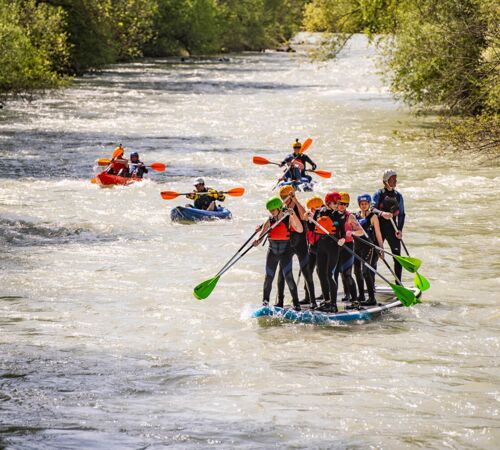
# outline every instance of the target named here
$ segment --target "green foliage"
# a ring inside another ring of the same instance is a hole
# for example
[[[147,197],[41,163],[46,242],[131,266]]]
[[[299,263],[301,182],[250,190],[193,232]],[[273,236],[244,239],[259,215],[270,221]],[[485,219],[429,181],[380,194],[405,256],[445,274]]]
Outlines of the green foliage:
[[[0,64],[0,94],[19,94],[27,91],[51,88],[61,85],[65,80],[57,73],[63,71],[67,67],[69,51],[64,30],[64,14],[61,9],[42,4],[37,5],[34,0],[20,1],[12,1],[0,0]]]

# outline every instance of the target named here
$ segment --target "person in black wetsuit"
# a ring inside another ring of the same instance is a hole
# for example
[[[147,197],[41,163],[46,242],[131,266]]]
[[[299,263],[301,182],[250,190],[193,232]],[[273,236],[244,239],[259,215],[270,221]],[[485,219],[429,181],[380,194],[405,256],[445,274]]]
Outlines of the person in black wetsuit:
[[[186,195],[187,198],[194,200],[194,208],[197,209],[212,211],[216,209],[216,200],[223,202],[226,199],[223,193],[214,189],[205,187],[205,183],[202,178],[198,178],[193,183],[195,190],[191,193]]]
[[[326,229],[328,234],[335,237],[336,241],[325,234],[325,232],[319,226],[315,226],[314,233],[318,236],[317,259],[318,272],[324,301],[318,309],[324,311],[336,313],[338,311],[337,306],[337,295],[338,287],[333,278],[334,271],[338,263],[340,249],[345,242],[346,235],[344,218],[337,210],[337,205],[340,200],[340,196],[338,192],[331,192],[325,195],[325,206],[315,211],[316,213],[308,212],[307,216],[312,218]]]
[[[303,233],[303,227],[300,219],[295,213],[293,209],[283,209],[283,203],[281,199],[277,197],[272,197],[266,202],[266,207],[272,216],[265,223],[262,228],[258,238],[252,243],[255,247],[261,242],[263,234],[272,227],[273,227],[269,235],[269,247],[266,260],[266,275],[263,290],[263,306],[268,306],[273,282],[278,264],[279,264],[287,284],[292,296],[293,306],[296,311],[300,311],[297,287],[293,277],[292,264],[293,251],[290,244],[291,228],[297,233]]]
[[[311,181],[312,177],[306,173],[306,164],[310,164],[313,171],[318,167],[316,165],[307,154],[303,153],[301,155],[300,151],[302,147],[302,143],[300,143],[298,137],[292,145],[293,153],[289,155],[281,162],[280,166],[291,165],[293,160],[302,163],[298,166],[300,170],[300,177],[305,178]]]
[[[132,152],[131,154],[130,152],[129,171],[129,176],[132,177],[143,178],[144,173],[148,173],[148,170],[144,164],[140,161],[138,152]]]
[[[359,195],[357,199],[360,210],[356,215],[356,219],[364,232],[362,239],[374,243],[383,249],[383,241],[380,229],[379,218],[370,208],[372,197],[368,194]],[[354,263],[354,270],[359,293],[358,300],[362,306],[372,306],[377,304],[375,297],[375,274],[362,263],[357,258]],[[365,243],[360,239],[355,239],[355,253],[359,256],[371,266],[375,268],[379,256],[384,259],[384,254],[381,250],[380,253],[374,248]],[[365,291],[364,287],[365,281],[369,298],[365,302]]]
[[[382,239],[388,241],[392,252],[396,255],[401,255],[401,242],[405,218],[405,211],[404,202],[402,194],[395,189],[397,184],[397,173],[393,170],[388,169],[383,174],[383,179],[384,187],[376,192],[373,197],[372,206],[372,211],[379,216]],[[394,271],[398,279],[402,280],[402,266],[394,259]],[[397,218],[396,231],[391,221],[394,222],[394,218]],[[401,284],[397,279],[396,284]]]
[[[297,233],[292,227],[290,233],[290,244],[293,254],[297,256],[299,263],[300,270],[304,277],[306,285],[306,291],[311,299],[311,305],[314,309],[317,306],[315,298],[315,293],[313,277],[313,273],[309,267],[309,254],[305,230],[307,226],[305,220],[305,210],[303,206],[298,200],[295,194],[293,186],[284,186],[280,188],[280,196],[287,208],[294,210],[295,215],[302,221],[303,231]],[[283,307],[285,282],[282,270],[278,275],[278,301],[275,306]]]

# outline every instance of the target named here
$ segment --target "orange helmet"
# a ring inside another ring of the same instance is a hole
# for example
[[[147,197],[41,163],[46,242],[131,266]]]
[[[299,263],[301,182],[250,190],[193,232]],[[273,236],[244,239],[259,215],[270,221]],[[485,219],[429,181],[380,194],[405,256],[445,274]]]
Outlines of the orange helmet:
[[[323,205],[323,200],[318,196],[314,196],[307,200],[306,205],[307,208],[311,210],[313,210],[321,208]]]
[[[339,193],[340,197],[340,202],[348,204],[350,203],[350,197],[348,193],[346,192],[341,192]]]

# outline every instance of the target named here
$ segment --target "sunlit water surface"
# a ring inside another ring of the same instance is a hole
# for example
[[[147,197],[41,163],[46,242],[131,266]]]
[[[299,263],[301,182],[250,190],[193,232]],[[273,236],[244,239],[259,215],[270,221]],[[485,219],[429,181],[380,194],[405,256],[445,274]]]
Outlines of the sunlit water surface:
[[[337,61],[312,66],[304,56],[275,53],[232,55],[229,60],[155,60],[118,66],[77,80],[72,88],[31,103],[11,103],[0,114],[0,447],[11,449],[90,448],[94,449],[225,448],[499,448],[499,274],[497,223],[499,174],[497,166],[476,164],[462,157],[437,155],[433,141],[404,139],[396,135],[417,129],[423,123],[394,101],[376,74],[372,50],[358,37]],[[383,169],[396,166],[408,213],[405,237],[410,251],[423,260],[422,273],[433,283],[420,306],[399,310],[374,323],[321,327],[289,325],[262,328],[249,316],[261,300],[266,248],[258,247],[223,277],[207,301],[196,301],[190,292],[197,283],[213,275],[265,217],[264,203],[278,174],[276,168],[251,164],[254,153],[279,161],[289,150],[293,138],[314,138],[309,154],[321,169],[334,171],[332,180],[318,179],[317,192],[324,193],[329,187],[349,191],[352,197],[378,189]],[[192,179],[200,175],[214,188],[246,187],[246,196],[226,201],[235,218],[230,222],[188,226],[171,224],[169,210],[187,200],[163,201],[160,190],[190,191]],[[147,181],[125,188],[101,189],[90,183],[97,158],[109,156],[117,142],[140,152],[143,160],[168,163],[165,174],[150,174]]]

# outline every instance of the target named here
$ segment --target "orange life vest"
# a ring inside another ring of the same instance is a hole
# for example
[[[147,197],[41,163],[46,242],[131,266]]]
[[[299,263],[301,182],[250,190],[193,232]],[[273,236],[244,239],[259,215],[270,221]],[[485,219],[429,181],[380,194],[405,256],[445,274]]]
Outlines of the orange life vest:
[[[115,174],[119,173],[120,170],[125,169],[127,168],[127,164],[126,160],[125,160],[117,159],[119,160],[114,160],[110,162],[110,168]]]
[[[337,229],[330,217],[326,216],[320,216],[317,220],[318,224],[322,226],[323,228],[327,230],[328,234],[333,234],[336,230]],[[318,226],[316,226],[315,229],[315,233],[323,235],[326,234],[324,230]]]

